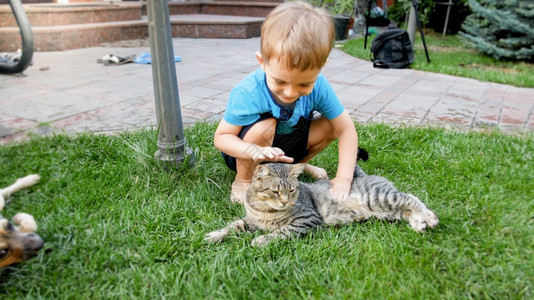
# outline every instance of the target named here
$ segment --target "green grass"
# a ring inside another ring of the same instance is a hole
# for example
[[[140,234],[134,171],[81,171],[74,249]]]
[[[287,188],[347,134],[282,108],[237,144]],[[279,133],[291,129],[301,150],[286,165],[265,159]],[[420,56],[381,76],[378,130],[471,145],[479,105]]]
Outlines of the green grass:
[[[19,177],[31,173],[41,173],[42,179],[38,185],[16,193],[2,214],[8,218],[21,211],[33,214],[39,225],[38,233],[46,240],[45,248],[37,258],[6,269],[0,278],[0,299],[200,299],[317,299],[532,299],[532,283],[534,279],[534,214],[533,169],[534,137],[530,134],[511,136],[498,133],[468,133],[431,128],[391,127],[373,124],[357,126],[361,145],[370,152],[370,160],[360,164],[368,174],[380,174],[390,179],[401,189],[415,194],[437,213],[441,221],[437,228],[424,234],[415,233],[405,222],[392,223],[374,220],[342,227],[320,229],[302,239],[279,241],[262,249],[251,248],[250,243],[256,234],[234,235],[222,244],[208,245],[203,240],[205,234],[243,216],[242,207],[229,203],[229,190],[233,175],[226,167],[212,143],[215,124],[199,123],[186,130],[187,141],[196,154],[193,168],[168,169],[153,160],[156,147],[156,133],[149,129],[112,136],[85,134],[73,137],[61,135],[0,147],[0,186],[6,186]],[[313,161],[334,175],[336,166],[336,148],[334,143]]]
[[[411,69],[458,76],[491,82],[507,84],[513,85],[519,87],[534,87],[534,65],[523,62],[517,62],[501,61],[478,53],[474,50],[465,47],[459,36],[454,35],[442,36],[432,32],[428,32],[424,34],[431,63],[427,63],[423,44],[419,34],[416,34],[416,38],[414,44],[415,61],[410,67]],[[370,47],[375,36],[368,37],[367,44],[367,49],[364,49],[364,37],[355,39],[340,43],[344,46],[339,48],[349,54],[358,58],[370,61]]]

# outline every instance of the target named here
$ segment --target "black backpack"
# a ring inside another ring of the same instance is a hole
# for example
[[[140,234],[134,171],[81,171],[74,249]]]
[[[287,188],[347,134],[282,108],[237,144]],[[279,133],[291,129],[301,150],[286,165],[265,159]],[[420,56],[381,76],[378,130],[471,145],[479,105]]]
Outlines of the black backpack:
[[[377,35],[372,42],[371,47],[371,59],[373,62],[373,67],[378,68],[391,68],[400,69],[408,66],[414,62],[414,54],[412,45],[407,32],[402,29],[389,29]]]

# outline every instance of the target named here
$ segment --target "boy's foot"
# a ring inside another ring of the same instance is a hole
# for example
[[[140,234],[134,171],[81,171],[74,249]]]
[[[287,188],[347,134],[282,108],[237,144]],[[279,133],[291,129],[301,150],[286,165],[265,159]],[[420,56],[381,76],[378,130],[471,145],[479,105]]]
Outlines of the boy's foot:
[[[328,177],[327,173],[325,169],[308,164],[307,163],[303,171],[309,174],[316,179],[327,179]]]
[[[244,203],[246,197],[246,193],[251,183],[251,180],[243,180],[236,177],[231,187],[231,194],[230,198],[231,202],[236,203]]]

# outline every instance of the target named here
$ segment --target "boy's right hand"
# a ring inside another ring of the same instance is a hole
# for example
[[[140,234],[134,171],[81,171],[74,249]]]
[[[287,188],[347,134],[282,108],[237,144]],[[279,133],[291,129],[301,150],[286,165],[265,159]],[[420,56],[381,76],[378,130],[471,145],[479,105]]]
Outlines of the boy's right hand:
[[[290,157],[285,156],[285,154],[280,148],[274,147],[266,147],[256,146],[254,150],[250,152],[251,158],[255,161],[268,161],[277,162],[292,163],[294,159]]]

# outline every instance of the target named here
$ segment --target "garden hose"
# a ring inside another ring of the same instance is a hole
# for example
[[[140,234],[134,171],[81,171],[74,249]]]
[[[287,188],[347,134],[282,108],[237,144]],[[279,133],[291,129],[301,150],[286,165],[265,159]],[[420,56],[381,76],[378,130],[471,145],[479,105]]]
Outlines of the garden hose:
[[[29,21],[25,12],[23,8],[20,0],[9,0],[9,3],[13,12],[18,25],[21,36],[22,42],[22,52],[19,60],[13,64],[0,64],[0,73],[9,74],[21,73],[28,67],[32,60],[33,54],[34,48],[33,50],[34,44],[33,35]]]

